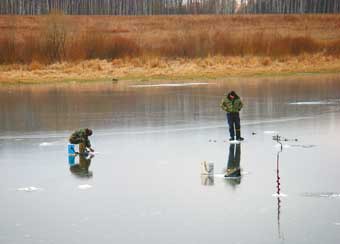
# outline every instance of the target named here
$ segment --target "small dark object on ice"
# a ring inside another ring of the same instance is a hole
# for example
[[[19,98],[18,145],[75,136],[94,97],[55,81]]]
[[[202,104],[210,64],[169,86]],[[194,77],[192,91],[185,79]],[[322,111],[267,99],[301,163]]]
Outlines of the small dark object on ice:
[[[214,140],[214,144],[215,143],[218,141]]]
[[[252,132],[252,135],[256,135],[256,132]]]

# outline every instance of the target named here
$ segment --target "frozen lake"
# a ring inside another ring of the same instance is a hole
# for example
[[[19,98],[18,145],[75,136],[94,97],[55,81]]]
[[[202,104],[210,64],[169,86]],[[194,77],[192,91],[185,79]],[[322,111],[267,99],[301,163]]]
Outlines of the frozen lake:
[[[232,80],[215,82],[141,83],[115,84],[111,83],[0,87],[0,170],[2,174],[0,181],[0,244],[66,243],[70,244],[111,243],[180,243],[189,244],[218,242],[223,243],[273,243],[338,244],[340,239],[340,159],[338,137],[340,133],[340,75],[325,75],[300,77]],[[247,139],[240,145],[229,145],[225,116],[219,105],[224,93],[234,89],[243,99],[245,106],[241,114],[242,136]],[[91,159],[75,159],[76,167],[70,167],[67,151],[67,139],[72,131],[80,127],[88,127],[94,130],[91,142],[98,153]],[[283,142],[283,150],[279,154],[280,194],[277,194],[277,161],[280,148],[272,138],[276,134],[292,140]],[[223,178],[229,162],[229,166],[240,166],[242,177],[229,179]],[[201,164],[205,161],[214,163],[214,176],[201,176]]]

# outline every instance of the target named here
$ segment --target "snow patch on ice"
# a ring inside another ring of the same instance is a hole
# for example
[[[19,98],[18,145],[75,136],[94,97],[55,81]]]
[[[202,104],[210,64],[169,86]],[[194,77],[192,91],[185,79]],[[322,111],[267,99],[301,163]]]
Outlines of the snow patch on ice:
[[[214,174],[213,176],[217,178],[224,178],[225,176],[225,174]]]
[[[242,141],[234,140],[233,141],[229,141],[230,144],[240,144],[241,142]]]
[[[264,131],[264,134],[276,134],[279,132],[277,131]]]
[[[340,193],[326,192],[324,193],[307,193],[301,194],[306,197],[311,197],[326,198],[340,198]]]
[[[291,147],[295,147],[306,148],[312,148],[317,146],[315,145],[291,145]]]
[[[272,194],[273,197],[287,197],[287,195],[283,193],[278,194],[276,193]]]
[[[318,100],[320,101],[308,101],[292,102],[288,104],[293,105],[328,105],[339,104],[339,101],[337,100],[332,100],[324,101]]]
[[[23,187],[16,189],[19,191],[21,191],[30,192],[43,190],[42,188],[31,186],[27,187]]]
[[[42,147],[48,146],[52,146],[53,144],[54,143],[47,142],[43,142],[38,145]]]
[[[287,144],[283,144],[282,147],[285,148],[290,148],[291,146]],[[276,148],[281,148],[281,143],[280,145],[279,143],[274,146]]]
[[[88,184],[83,184],[85,185],[78,185],[78,189],[82,190],[86,190],[92,188],[92,186]]]

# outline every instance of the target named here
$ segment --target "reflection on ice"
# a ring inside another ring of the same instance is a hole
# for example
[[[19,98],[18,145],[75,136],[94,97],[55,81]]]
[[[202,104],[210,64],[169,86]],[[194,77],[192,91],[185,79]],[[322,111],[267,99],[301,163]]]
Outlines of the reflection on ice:
[[[240,166],[241,152],[241,144],[230,144],[229,149],[229,154],[228,158],[227,167],[225,174],[225,178],[226,178],[228,183],[233,186],[237,185],[241,183],[241,170]]]
[[[201,184],[207,186],[215,185],[214,184],[214,175],[201,175]]]
[[[205,161],[201,163],[201,184],[204,185],[214,185],[214,164],[211,162],[207,162]]]
[[[215,164],[206,162],[206,161],[201,164],[201,184],[204,185],[214,185],[214,177],[218,178],[222,178],[226,180],[227,183],[233,186],[239,185],[241,182],[241,170],[240,166],[241,152],[241,143],[236,144],[232,143],[230,143],[227,161],[227,166],[224,170],[224,174],[214,174],[214,165]]]
[[[68,158],[68,162],[70,167],[70,171],[76,176],[82,178],[89,178],[93,176],[93,173],[89,169],[91,162],[91,161],[94,156],[93,154],[89,155],[69,155]],[[77,164],[76,161],[77,156],[79,158],[79,162]]]

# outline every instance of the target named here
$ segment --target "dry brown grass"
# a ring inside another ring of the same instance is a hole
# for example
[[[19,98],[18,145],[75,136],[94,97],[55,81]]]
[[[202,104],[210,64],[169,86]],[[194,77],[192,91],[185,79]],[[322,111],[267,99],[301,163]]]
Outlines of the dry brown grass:
[[[98,58],[105,59],[120,58],[126,56],[140,56],[145,55],[169,57],[186,57],[193,58],[214,55],[234,56],[255,55],[278,57],[290,55],[300,55],[304,53],[315,53],[323,51],[328,55],[338,54],[338,44],[340,40],[340,15],[264,15],[208,16],[162,16],[140,17],[96,16],[61,16],[57,14],[47,16],[22,16],[18,17],[0,16],[0,27],[2,34],[0,38],[1,63],[29,63],[33,60],[38,60],[42,63],[49,63],[59,61],[69,61]],[[51,42],[51,36],[58,41]],[[55,37],[54,33],[60,35]]]
[[[253,57],[255,56],[235,57],[216,56],[201,58],[181,58],[173,59],[156,57],[136,58],[127,57],[110,61],[96,59],[86,61],[66,63],[58,63],[50,65],[42,65],[33,63],[29,65],[12,65],[0,66],[0,82],[28,82],[28,83],[52,81],[52,82],[65,81],[103,80],[110,81],[114,78],[121,80],[141,80],[164,79],[168,80],[185,79],[213,79],[222,77],[237,76],[270,75],[281,75],[301,73],[328,72],[338,72],[340,69],[340,59],[332,56],[325,56],[321,54],[306,54],[294,57],[287,57],[279,60],[266,57]],[[39,68],[35,70],[36,64]]]
[[[20,68],[23,76],[28,75],[40,79],[37,74],[48,79],[63,79],[63,77],[84,77],[85,72],[90,77],[98,76],[102,78],[111,76],[123,78],[143,76],[143,77],[185,75],[213,75],[243,74],[265,72],[302,72],[306,69],[316,71],[319,65],[319,70],[335,70],[340,54],[340,15],[278,15],[192,16],[158,16],[142,17],[120,16],[61,16],[0,16],[0,64],[11,64],[0,68],[0,76],[5,80],[4,71],[14,72],[15,68]],[[315,63],[310,63],[307,58],[313,57]],[[295,64],[297,68],[287,67]],[[13,75],[13,79],[22,77]],[[326,61],[332,60],[334,65]],[[50,71],[52,76],[47,75]]]

